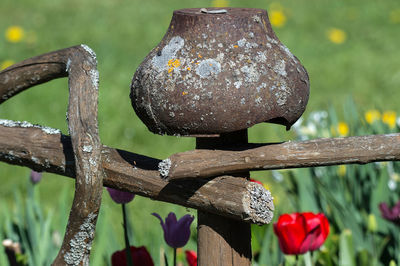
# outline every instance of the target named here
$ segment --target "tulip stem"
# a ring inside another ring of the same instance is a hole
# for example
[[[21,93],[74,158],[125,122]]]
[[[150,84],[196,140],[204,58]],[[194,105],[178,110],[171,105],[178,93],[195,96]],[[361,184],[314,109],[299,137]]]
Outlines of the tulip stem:
[[[177,258],[176,259],[177,255],[177,248],[173,248],[174,250],[174,255],[173,260],[174,258],[174,264],[172,265],[176,266]]]
[[[129,240],[127,226],[127,221],[126,208],[124,203],[122,203],[123,220],[124,236],[125,242],[125,246],[127,261],[127,265],[129,266],[133,266],[133,262],[132,255],[131,253]]]
[[[305,261],[305,266],[310,266],[314,265],[312,263],[311,255],[311,252],[307,252],[303,255],[304,263]]]

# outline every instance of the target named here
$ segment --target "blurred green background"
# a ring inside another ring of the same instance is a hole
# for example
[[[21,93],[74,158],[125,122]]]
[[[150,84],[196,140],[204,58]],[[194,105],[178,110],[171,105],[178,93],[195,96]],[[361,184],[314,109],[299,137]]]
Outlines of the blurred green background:
[[[267,9],[274,29],[279,39],[298,57],[309,73],[311,85],[311,93],[306,113],[317,110],[325,110],[332,106],[337,109],[340,118],[346,118],[346,112],[342,110],[343,102],[350,97],[361,110],[375,109],[400,111],[398,100],[400,96],[400,2],[396,0],[377,1],[347,0],[292,0],[272,1],[250,0],[214,1],[192,0],[149,0],[145,1],[131,0],[61,0],[57,1],[47,0],[0,0],[0,63],[2,67],[39,54],[83,43],[89,45],[97,54],[100,77],[99,118],[100,138],[105,145],[163,159],[174,153],[194,148],[194,139],[160,136],[150,133],[132,110],[128,96],[131,79],[137,67],[151,49],[158,44],[167,29],[173,10],[183,8],[217,6],[247,7]],[[23,120],[60,129],[67,135],[67,125],[65,119],[68,97],[67,79],[60,79],[31,89],[0,105],[0,119]],[[149,214],[155,211],[164,216],[170,211],[176,211],[181,215],[187,211],[183,208],[138,197],[129,205],[132,223],[136,229],[133,244],[154,246],[153,254],[158,255],[158,247],[163,244],[157,220]],[[29,169],[0,163],[0,201],[13,206],[14,191],[25,187]],[[73,181],[50,174],[46,174],[40,184],[42,203],[48,210],[56,210],[57,195],[65,188],[71,190],[68,200],[72,199]],[[281,126],[262,124],[249,129],[250,142],[283,141],[291,139],[292,135]],[[121,221],[120,208],[110,201],[108,195],[104,194],[102,212],[113,213],[110,225],[121,232]],[[273,194],[280,192],[279,186],[275,184],[268,172],[258,172],[252,174],[268,184]],[[120,245],[114,249],[122,249],[122,233],[118,239]],[[189,248],[194,249],[194,241]],[[53,216],[58,217],[57,210]]]

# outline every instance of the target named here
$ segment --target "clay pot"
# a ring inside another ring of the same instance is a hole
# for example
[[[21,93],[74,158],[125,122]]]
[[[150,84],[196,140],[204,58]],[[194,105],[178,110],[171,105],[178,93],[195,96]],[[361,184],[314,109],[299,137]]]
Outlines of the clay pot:
[[[131,97],[132,105],[137,114],[152,132],[160,134],[199,135],[211,135],[241,130],[261,122],[269,122],[281,124],[289,128],[304,112],[309,97],[309,81],[307,72],[296,57],[278,39],[272,29],[265,10],[257,9],[227,8],[220,10],[213,8],[205,12],[198,9],[185,9],[175,11],[167,33],[159,44],[151,51],[138,68],[133,78],[131,88]]]

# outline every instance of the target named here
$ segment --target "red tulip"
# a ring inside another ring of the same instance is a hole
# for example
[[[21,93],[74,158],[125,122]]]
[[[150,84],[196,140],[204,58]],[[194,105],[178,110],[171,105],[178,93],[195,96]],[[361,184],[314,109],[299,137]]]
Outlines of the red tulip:
[[[153,260],[147,250],[144,246],[138,247],[131,246],[130,248],[132,256],[133,265],[148,266],[154,266]],[[111,261],[112,266],[127,266],[126,251],[124,248],[124,250],[116,251],[116,252],[112,254]]]
[[[279,217],[278,222],[274,223],[274,231],[278,238],[280,247],[283,253],[288,254],[303,254],[308,251],[312,251],[320,248],[326,239],[329,233],[329,224],[327,219],[324,214],[320,213],[316,214],[309,212],[302,213],[284,214]]]
[[[187,261],[189,266],[197,266],[197,253],[194,251],[190,250],[186,250],[185,252],[186,258]]]
[[[251,182],[257,183],[261,185],[262,187],[263,185],[264,184],[260,181],[254,179],[250,179]]]

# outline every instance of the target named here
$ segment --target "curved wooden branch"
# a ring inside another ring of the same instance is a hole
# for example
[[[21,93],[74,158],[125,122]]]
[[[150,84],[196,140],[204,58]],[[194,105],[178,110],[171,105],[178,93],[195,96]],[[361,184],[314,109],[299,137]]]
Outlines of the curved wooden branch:
[[[318,139],[300,142],[289,142],[273,144],[252,144],[233,150],[196,150],[175,154],[168,159],[171,166],[168,170],[166,177],[171,180],[190,178],[203,178],[225,174],[231,174],[248,170],[265,170],[323,166],[346,164],[364,164],[377,161],[396,161],[400,160],[400,133],[395,134],[377,135],[340,138]]]
[[[69,92],[68,125],[74,151],[76,179],[75,194],[68,222],[65,236],[60,251],[52,264],[56,265],[88,265],[91,246],[94,236],[95,226],[101,202],[102,186],[102,174],[100,162],[100,141],[98,136],[97,117],[98,76],[96,55],[87,45],[81,45],[53,52],[25,60],[0,72],[0,103],[30,87],[56,78],[69,76]]]
[[[241,178],[229,176],[223,176],[210,180],[204,179],[181,180],[169,182],[160,178],[159,167],[160,160],[155,159],[121,150],[110,148],[103,145],[101,148],[102,160],[101,164],[105,174],[104,185],[110,187],[130,192],[156,200],[169,202],[235,219],[252,223],[265,224],[271,221],[273,214],[273,206],[271,194],[261,186]],[[75,177],[75,161],[71,144],[70,138],[53,129],[5,120],[0,120],[0,160],[15,165],[26,166],[38,171],[45,171],[71,177]]]

